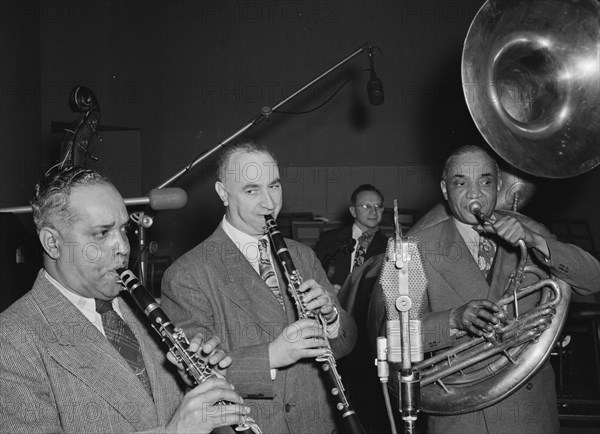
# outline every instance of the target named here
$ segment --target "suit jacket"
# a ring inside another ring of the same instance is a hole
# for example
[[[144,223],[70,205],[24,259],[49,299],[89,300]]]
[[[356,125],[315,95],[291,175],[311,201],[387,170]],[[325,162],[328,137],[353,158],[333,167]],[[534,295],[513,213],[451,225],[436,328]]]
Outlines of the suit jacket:
[[[352,225],[327,231],[322,233],[314,249],[323,267],[327,271],[327,276],[332,284],[342,285],[350,273],[352,252],[356,247],[352,237]],[[378,230],[374,236],[365,254],[365,260],[370,258],[385,251],[387,243],[387,238]]]
[[[164,431],[164,425],[170,420],[182,397],[174,375],[166,370],[164,351],[149,334],[150,330],[138,320],[121,298],[118,302],[120,310],[139,341],[152,387],[152,399],[125,360],[89,320],[47,280],[40,271],[32,289],[0,315],[0,432],[73,432],[121,433],[139,431]]]
[[[269,360],[269,343],[275,339],[285,327],[296,320],[296,310],[289,297],[285,297],[286,310],[284,311],[270,289],[219,225],[210,237],[177,260],[165,273],[162,284],[163,308],[173,321],[192,335],[201,330],[205,335],[219,334],[224,349],[234,360],[226,376],[251,408],[251,415],[265,433],[331,433],[335,428],[335,412],[322,380],[318,364],[313,359],[303,359],[290,366],[277,370],[275,380],[271,379]],[[356,327],[351,317],[341,308],[320,264],[311,249],[292,240],[285,240],[298,272],[305,279],[313,278],[327,290],[339,310],[340,318],[339,337],[329,340],[334,354],[338,358],[351,351],[356,339]],[[284,282],[279,274],[279,283]]]
[[[517,249],[499,241],[490,284],[484,278],[452,219],[447,219],[432,226],[410,234],[418,239],[423,259],[424,270],[428,280],[429,313],[423,317],[424,343],[426,350],[434,351],[456,343],[456,336],[449,331],[449,319],[451,310],[475,299],[499,300],[511,274],[516,268],[518,260]],[[546,363],[527,383],[499,403],[484,410],[455,416],[429,416],[428,427],[430,433],[494,433],[535,432],[544,433],[559,432],[554,374],[550,364]],[[545,236],[551,256],[547,262],[542,255],[530,249],[529,261],[569,284],[579,293],[586,294],[600,291],[600,265],[594,257],[576,246],[558,242],[541,225],[517,213],[510,213],[537,232]],[[385,309],[381,291],[376,291],[370,309],[369,326],[385,335]],[[529,310],[539,299],[539,292],[520,300],[520,311]],[[538,279],[528,275],[522,286],[527,286]],[[371,340],[378,333],[370,330]],[[509,214],[505,210],[497,214]]]

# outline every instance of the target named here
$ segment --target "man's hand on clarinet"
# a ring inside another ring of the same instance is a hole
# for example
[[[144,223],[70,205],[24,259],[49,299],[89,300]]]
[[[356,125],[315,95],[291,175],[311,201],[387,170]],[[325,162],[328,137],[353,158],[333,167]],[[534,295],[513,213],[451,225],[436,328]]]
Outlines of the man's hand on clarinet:
[[[269,344],[270,368],[281,368],[292,364],[303,358],[315,358],[324,354],[327,342],[323,328],[315,319],[301,319],[289,325],[278,335],[276,339]]]
[[[206,359],[213,370],[214,370],[224,378],[227,368],[232,364],[232,357],[226,356],[225,351],[219,348],[220,340],[219,336],[213,336],[205,342],[202,333],[197,333],[191,340],[188,350],[193,353],[198,353],[201,358]],[[167,359],[177,367],[180,376],[189,387],[194,387],[195,385],[182,364],[178,362],[172,352],[167,352]]]
[[[233,390],[233,386],[223,379],[212,377],[200,384],[186,394],[171,420],[165,428],[167,433],[209,433],[216,428],[224,426],[236,425],[245,421],[247,416],[250,412],[250,408],[243,405],[243,399]],[[228,404],[217,404],[225,400]]]
[[[332,323],[338,314],[331,298],[327,291],[313,279],[306,280],[298,288],[298,292],[301,294],[303,303],[307,309],[321,314],[327,323]]]

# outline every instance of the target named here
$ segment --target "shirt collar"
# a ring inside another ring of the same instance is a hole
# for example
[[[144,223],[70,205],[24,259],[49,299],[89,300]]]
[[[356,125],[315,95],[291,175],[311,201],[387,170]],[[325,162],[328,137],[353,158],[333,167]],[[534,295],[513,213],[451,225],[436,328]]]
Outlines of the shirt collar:
[[[363,233],[363,231],[354,223],[352,226],[352,238],[358,240],[359,238]]]
[[[222,227],[224,231],[233,242],[247,260],[256,268],[258,267],[259,254],[258,247],[258,239],[239,230],[228,222],[225,215],[222,220]],[[265,234],[265,238],[269,241]]]
[[[95,300],[92,298],[84,297],[72,291],[67,289],[64,285],[54,278],[44,269],[44,274],[50,283],[73,304],[80,310],[86,310],[90,309],[95,311]]]
[[[474,259],[477,260],[479,247],[479,240],[480,236],[478,232],[473,228],[473,225],[464,223],[458,220],[454,217],[451,217],[454,221],[456,227],[460,235],[464,241]]]
[[[44,269],[44,275],[51,284],[75,306],[80,311],[89,319],[93,317],[97,314],[95,300],[94,298],[84,297],[68,289],[60,282],[54,278]],[[117,302],[116,303],[117,296],[111,302],[114,310],[120,314]]]
[[[454,217],[452,217],[457,228],[459,232],[465,241],[472,241],[474,240],[478,242],[479,236],[478,232],[474,228],[472,224],[463,223]]]

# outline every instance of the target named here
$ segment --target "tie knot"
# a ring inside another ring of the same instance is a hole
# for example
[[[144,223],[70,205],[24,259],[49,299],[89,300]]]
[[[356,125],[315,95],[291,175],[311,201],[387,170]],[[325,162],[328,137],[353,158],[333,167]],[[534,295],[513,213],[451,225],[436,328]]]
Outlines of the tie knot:
[[[104,300],[97,299],[95,300],[96,306],[96,311],[101,315],[105,313],[113,310],[112,303],[112,302]]]
[[[477,232],[480,235],[482,235],[486,233],[484,230],[482,225],[481,224],[477,224],[472,226],[473,230]]]
[[[374,236],[374,232],[363,232],[359,237],[357,241],[358,241],[358,245],[363,245],[371,240]]]
[[[268,254],[269,245],[267,239],[263,238],[261,238],[260,240],[259,238],[258,246],[259,252],[261,255],[263,257]]]

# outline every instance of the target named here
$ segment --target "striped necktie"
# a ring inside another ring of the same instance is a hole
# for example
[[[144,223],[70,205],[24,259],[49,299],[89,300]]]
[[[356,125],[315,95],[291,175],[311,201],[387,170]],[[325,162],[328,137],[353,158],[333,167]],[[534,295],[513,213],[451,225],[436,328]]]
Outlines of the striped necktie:
[[[268,242],[264,237],[258,241],[259,255],[259,274],[273,293],[285,311],[285,306],[282,293],[279,287],[275,271],[270,259],[269,248]]]
[[[101,315],[104,332],[107,338],[127,362],[135,374],[140,380],[151,397],[153,396],[151,389],[150,381],[147,373],[138,341],[130,328],[120,316],[113,310],[112,303],[108,301],[96,299],[96,311]]]

